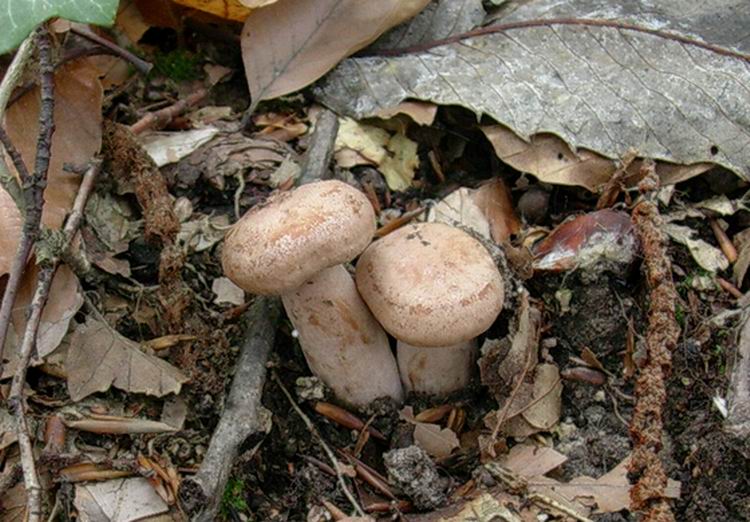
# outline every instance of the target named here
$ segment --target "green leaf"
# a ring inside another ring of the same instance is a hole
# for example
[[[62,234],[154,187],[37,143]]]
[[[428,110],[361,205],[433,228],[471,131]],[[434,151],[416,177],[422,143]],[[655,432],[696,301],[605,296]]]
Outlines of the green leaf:
[[[77,22],[101,25],[111,25],[114,21],[118,5],[118,0],[0,0],[0,7],[0,55],[10,51],[16,47],[33,31],[36,26],[53,17],[58,17]]]

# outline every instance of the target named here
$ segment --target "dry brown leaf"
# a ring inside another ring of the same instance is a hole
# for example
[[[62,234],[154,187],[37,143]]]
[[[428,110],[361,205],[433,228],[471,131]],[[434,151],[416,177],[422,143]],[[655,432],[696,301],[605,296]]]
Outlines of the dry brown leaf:
[[[522,477],[527,478],[544,475],[558,467],[568,460],[566,456],[549,447],[541,446],[536,446],[529,444],[518,444],[510,450],[508,454],[500,457],[498,461],[499,465],[512,471]]]
[[[629,495],[631,486],[627,477],[627,469],[629,456],[604,475],[596,479],[585,476],[578,477],[567,483],[562,483],[546,477],[538,477],[530,478],[528,482],[530,491],[547,495],[553,492],[562,496],[569,501],[593,499],[597,506],[596,512],[616,512],[629,508],[630,499]],[[680,482],[669,479],[665,493],[668,498],[680,498]]]
[[[246,7],[251,9],[255,9],[276,3],[279,0],[239,0],[240,3]]]
[[[254,10],[245,23],[242,34],[242,52],[246,75],[252,99],[251,111],[262,100],[271,99],[298,90],[315,81],[337,64],[340,60],[366,46],[387,30],[417,14],[428,4],[430,0],[382,0],[378,2],[362,2],[354,0],[284,0]]]
[[[522,414],[525,421],[538,430],[549,431],[559,420],[561,412],[561,399],[563,388],[558,367],[554,364],[541,364],[536,367],[533,389],[533,405],[527,408]]]
[[[175,3],[225,19],[240,22],[244,22],[252,11],[242,2],[238,0],[173,0]]]
[[[528,142],[521,138],[505,126],[499,125],[481,127],[499,158],[518,170],[532,174],[543,182],[554,184],[582,186],[592,191],[596,191],[609,180],[617,167],[614,161],[601,155],[586,149],[572,150],[560,137],[550,134],[540,134],[532,136]],[[684,166],[660,162],[656,167],[663,184],[673,184],[701,174],[714,165],[704,163]],[[628,171],[638,172],[641,162],[633,162]]]
[[[66,366],[68,377],[68,389],[72,400],[77,401],[93,393],[107,390],[112,386],[128,392],[141,393],[160,397],[172,393],[178,394],[182,385],[189,379],[176,368],[161,359],[142,352],[136,343],[124,337],[107,325],[95,319],[89,318],[86,323],[78,325],[71,337]]]
[[[82,289],[76,275],[66,265],[61,265],[55,273],[50,290],[48,299],[43,311],[37,334],[36,346],[38,357],[35,362],[48,355],[56,349],[68,331],[70,322],[83,303]],[[20,333],[24,332],[26,321],[27,310],[31,302],[35,289],[38,270],[37,265],[32,265],[27,268],[20,286],[14,306],[12,318],[15,332]]]
[[[447,457],[456,449],[460,447],[460,443],[456,433],[447,428],[442,428],[436,424],[427,423],[416,421],[412,406],[405,406],[400,413],[400,418],[414,425],[415,427],[413,436],[416,444],[427,452],[430,456],[438,458]]]
[[[169,510],[167,504],[160,498],[147,479],[139,477],[75,485],[74,505],[82,522],[96,522],[100,521],[123,522],[132,522],[165,513]]]
[[[491,227],[487,218],[475,200],[473,190],[462,186],[449,194],[429,209],[426,218],[426,222],[439,222],[454,226],[459,225],[467,228],[487,239],[491,239]]]
[[[478,187],[473,194],[474,201],[488,220],[492,238],[497,244],[501,244],[509,239],[511,235],[518,234],[521,224],[515,211],[510,191],[502,178],[498,177]]]
[[[0,236],[0,277],[10,271],[11,266],[20,237],[23,224],[23,220],[11,196],[0,186],[0,223],[2,223],[3,232]]]
[[[3,522],[24,522],[26,519],[26,506],[27,498],[24,484],[22,481],[9,489],[0,496],[0,505],[2,508]]]
[[[401,114],[406,115],[419,125],[424,126],[431,126],[437,113],[438,106],[432,103],[414,100],[400,102],[397,106],[382,109],[376,112],[373,116],[384,119],[388,119]]]
[[[750,227],[734,235],[733,239],[738,251],[738,258],[733,267],[733,279],[735,284],[739,287],[741,287],[747,272],[750,267]]]
[[[166,423],[147,419],[135,418],[111,417],[99,416],[101,417],[64,421],[67,427],[81,431],[103,434],[126,434],[149,433],[160,433],[177,431],[177,427]]]
[[[51,158],[47,186],[44,195],[43,223],[48,227],[59,228],[71,206],[77,192],[81,176],[63,171],[64,162],[84,167],[99,150],[101,143],[102,111],[102,89],[97,70],[88,59],[80,59],[61,66],[55,73],[55,110],[54,114],[55,132],[52,139]],[[36,150],[39,108],[39,88],[34,88],[9,107],[6,114],[4,125],[14,143],[21,153],[28,168],[33,168]],[[4,235],[9,232],[4,226]]]

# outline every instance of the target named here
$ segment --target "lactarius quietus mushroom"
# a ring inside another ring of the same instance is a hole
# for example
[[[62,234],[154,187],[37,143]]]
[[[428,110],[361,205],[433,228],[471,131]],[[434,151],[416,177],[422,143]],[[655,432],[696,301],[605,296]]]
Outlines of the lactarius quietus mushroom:
[[[490,327],[503,307],[504,287],[502,277],[491,256],[482,244],[460,229],[439,223],[422,223],[403,227],[370,245],[361,256],[357,264],[356,281],[361,295],[383,327],[398,340],[398,362],[402,381],[408,390],[438,395],[449,393],[465,386],[471,380],[476,352],[476,337]]]
[[[396,362],[390,349],[387,336],[358,294],[354,281],[342,263],[350,261],[362,252],[370,242],[376,227],[374,212],[367,198],[359,191],[343,182],[332,180],[307,184],[289,192],[278,193],[266,202],[251,209],[237,222],[225,238],[222,256],[224,273],[236,284],[251,294],[281,295],[286,312],[299,335],[300,344],[311,371],[330,387],[340,400],[357,407],[365,406],[378,397],[389,397],[400,403],[403,394]]]

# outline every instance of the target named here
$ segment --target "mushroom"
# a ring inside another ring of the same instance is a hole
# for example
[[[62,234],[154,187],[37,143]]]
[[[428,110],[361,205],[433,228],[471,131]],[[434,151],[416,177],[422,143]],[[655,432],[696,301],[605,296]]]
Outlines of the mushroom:
[[[361,295],[383,327],[398,340],[397,355],[401,378],[407,390],[438,395],[446,394],[464,387],[472,377],[476,347],[475,337],[488,329],[502,309],[504,294],[503,279],[491,256],[481,243],[459,229],[441,223],[421,223],[405,226],[370,245],[360,257],[356,271],[356,282]]]
[[[378,397],[389,397],[400,403],[403,395],[396,362],[385,333],[358,294],[354,281],[342,263],[350,261],[362,252],[370,242],[376,227],[374,211],[365,195],[343,182],[331,180],[307,184],[288,192],[278,193],[263,204],[253,207],[235,224],[225,238],[222,256],[223,272],[235,283],[249,293],[281,296],[286,311],[299,336],[300,344],[311,371],[332,389],[337,398],[355,407],[364,407]]]

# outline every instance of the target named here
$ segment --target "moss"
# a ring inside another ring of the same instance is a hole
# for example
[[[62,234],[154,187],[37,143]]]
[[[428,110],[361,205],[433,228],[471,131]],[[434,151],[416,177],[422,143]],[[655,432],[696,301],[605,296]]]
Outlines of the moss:
[[[154,68],[151,74],[156,75],[163,76],[173,81],[178,82],[193,80],[198,79],[201,73],[200,65],[201,59],[197,56],[185,50],[178,49],[164,54],[160,54],[154,57]]]
[[[246,487],[244,480],[236,478],[230,478],[224,491],[221,507],[221,512],[224,518],[229,519],[230,517],[230,513],[247,513],[249,508],[244,496],[244,494]]]

